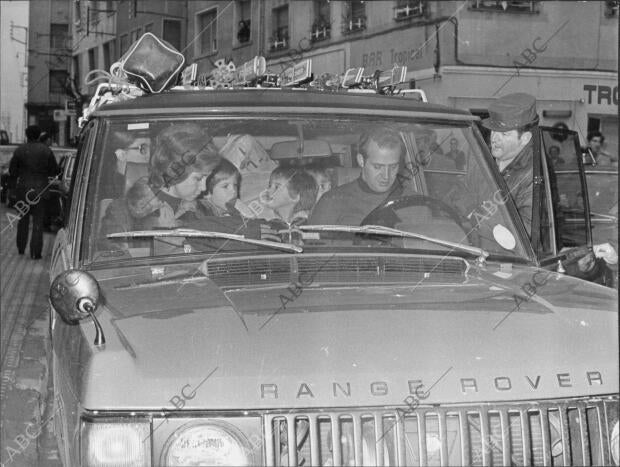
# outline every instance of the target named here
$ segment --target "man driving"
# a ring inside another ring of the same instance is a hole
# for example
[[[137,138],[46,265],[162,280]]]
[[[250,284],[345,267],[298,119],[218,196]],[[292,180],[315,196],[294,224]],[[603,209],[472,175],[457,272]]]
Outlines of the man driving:
[[[308,224],[321,225],[353,225],[358,226],[369,213],[389,199],[397,198],[402,195],[402,184],[396,182],[398,173],[401,166],[401,159],[405,151],[402,139],[398,132],[388,127],[376,127],[366,133],[361,135],[358,147],[357,161],[361,169],[360,177],[353,181],[335,188],[325,193],[314,208]]]

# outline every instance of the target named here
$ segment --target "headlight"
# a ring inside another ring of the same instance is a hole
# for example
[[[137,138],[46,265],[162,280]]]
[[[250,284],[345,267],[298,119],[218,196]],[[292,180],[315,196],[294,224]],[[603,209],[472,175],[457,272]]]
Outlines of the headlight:
[[[620,447],[619,442],[620,444],[619,433],[619,421],[617,420],[614,425],[610,438],[611,454],[615,465],[620,465]]]
[[[81,454],[82,464],[91,467],[108,467],[151,466],[151,445],[150,422],[133,423],[111,422],[94,422],[82,421]]]
[[[250,450],[249,443],[242,433],[233,426],[223,422],[216,422],[212,421],[203,423],[199,422],[191,422],[182,427],[170,437],[164,449],[164,466],[205,466],[216,465],[245,466],[255,464],[250,456]]]

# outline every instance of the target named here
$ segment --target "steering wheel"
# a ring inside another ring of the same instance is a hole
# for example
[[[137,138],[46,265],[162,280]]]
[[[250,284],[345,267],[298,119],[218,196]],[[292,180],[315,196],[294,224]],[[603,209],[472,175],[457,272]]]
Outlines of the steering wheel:
[[[371,212],[361,221],[360,225],[378,225],[395,228],[398,222],[403,222],[396,212],[397,210],[413,206],[426,206],[430,209],[432,213],[445,212],[451,220],[457,224],[467,236],[468,241],[473,245],[479,245],[479,237],[477,231],[471,228],[467,228],[466,225],[471,223],[468,219],[460,214],[453,208],[444,202],[438,199],[429,196],[416,194],[417,195],[408,195],[392,200],[385,201]]]

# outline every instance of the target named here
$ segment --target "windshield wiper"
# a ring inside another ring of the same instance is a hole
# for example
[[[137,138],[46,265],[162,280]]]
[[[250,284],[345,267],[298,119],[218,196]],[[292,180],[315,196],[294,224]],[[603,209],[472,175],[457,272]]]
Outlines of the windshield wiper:
[[[489,255],[487,251],[481,248],[471,246],[431,237],[421,234],[397,229],[378,225],[349,226],[345,225],[305,225],[297,227],[303,231],[347,232],[350,233],[357,233],[383,235],[407,238],[414,238],[461,250],[478,255],[478,261],[484,262]]]
[[[274,248],[299,253],[303,252],[302,248],[296,245],[265,240],[247,238],[242,235],[233,234],[221,232],[205,231],[190,229],[181,229],[161,230],[148,230],[121,232],[108,234],[106,238],[128,238],[151,237],[180,237],[203,238],[212,238],[225,239]]]

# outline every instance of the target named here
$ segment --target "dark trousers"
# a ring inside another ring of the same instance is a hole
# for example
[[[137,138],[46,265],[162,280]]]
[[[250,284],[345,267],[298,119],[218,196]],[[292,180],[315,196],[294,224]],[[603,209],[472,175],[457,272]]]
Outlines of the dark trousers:
[[[24,252],[28,239],[30,219],[32,217],[32,232],[30,242],[30,253],[31,257],[40,257],[42,253],[43,241],[43,227],[45,211],[45,205],[42,201],[38,203],[26,204],[29,208],[27,213],[21,216],[17,226],[17,235],[16,240],[18,252]]]

